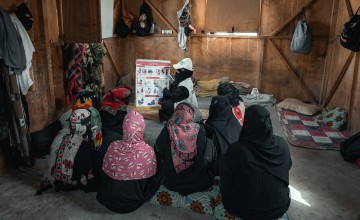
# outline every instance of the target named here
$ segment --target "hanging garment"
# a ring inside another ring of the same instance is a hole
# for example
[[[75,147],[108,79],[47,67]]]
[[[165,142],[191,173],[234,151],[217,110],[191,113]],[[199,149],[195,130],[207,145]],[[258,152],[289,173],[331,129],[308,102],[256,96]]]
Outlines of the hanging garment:
[[[16,73],[20,74],[26,67],[26,59],[24,49],[20,35],[16,29],[11,19],[9,14],[1,10],[0,11],[0,59],[3,59],[6,66],[13,68]]]
[[[26,95],[30,87],[33,83],[32,79],[30,77],[30,69],[32,64],[32,60],[33,54],[35,51],[35,49],[29,36],[26,30],[23,26],[20,20],[13,14],[10,16],[16,28],[19,33],[22,40],[23,47],[24,49],[26,61],[26,67],[24,71],[23,70],[21,74],[16,74],[17,79],[20,87],[21,93],[24,95]]]
[[[190,9],[191,5],[190,6],[189,0],[186,0],[184,6],[178,11],[177,12],[177,16],[179,24],[178,37],[178,44],[180,48],[185,50],[186,48],[186,44],[187,38],[185,32],[185,28],[187,28],[191,23]]]
[[[84,44],[78,43],[71,44],[66,44],[63,49],[64,68],[65,72],[66,86],[65,84],[66,90],[66,103],[69,104],[71,103],[71,100],[75,99],[84,86],[83,71],[81,67],[80,63],[84,57],[85,50],[86,48]]]
[[[101,84],[103,83],[102,74],[100,67],[100,64],[102,64],[102,59],[104,55],[105,57],[106,52],[103,49],[100,43],[87,43],[85,44],[86,50],[85,48],[84,56],[81,62],[81,66],[83,70],[84,77],[85,83],[85,87],[90,89],[94,91],[97,97],[101,98],[102,96]]]
[[[6,66],[2,65],[2,72],[5,79],[5,82],[9,99],[11,103],[9,111],[12,119],[12,124],[13,130],[12,136],[10,140],[10,146],[20,149],[22,158],[27,165],[32,165],[32,161],[30,153],[30,142],[29,123],[27,111],[27,105],[25,97],[21,96],[19,87],[17,81],[16,75],[14,71],[10,70]]]

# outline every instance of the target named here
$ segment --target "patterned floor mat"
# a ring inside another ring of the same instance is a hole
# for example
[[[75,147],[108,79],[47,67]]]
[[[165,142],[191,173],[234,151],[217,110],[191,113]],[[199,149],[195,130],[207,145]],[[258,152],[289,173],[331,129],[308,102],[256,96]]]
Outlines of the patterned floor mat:
[[[341,132],[336,131],[322,123],[316,121],[313,117],[309,116],[302,115],[296,112],[276,108],[280,121],[288,141],[293,146],[313,149],[330,150],[339,150],[341,142],[352,135],[347,131]]]

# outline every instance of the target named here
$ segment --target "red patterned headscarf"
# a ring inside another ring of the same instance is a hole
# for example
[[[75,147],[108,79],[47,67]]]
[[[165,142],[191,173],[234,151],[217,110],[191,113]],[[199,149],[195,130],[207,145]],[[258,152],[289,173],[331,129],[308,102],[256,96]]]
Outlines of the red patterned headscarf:
[[[174,113],[170,119],[167,125],[167,130],[168,128],[171,144],[171,150],[173,162],[176,173],[178,173],[190,167],[193,163],[192,159],[197,155],[197,145],[196,147],[197,138],[200,126],[194,122],[194,109],[185,103],[180,103],[175,109]]]
[[[157,171],[157,163],[155,154],[153,148],[144,142],[143,138],[145,127],[144,117],[139,113],[133,110],[132,110],[124,117],[123,130],[123,140],[118,140],[111,143],[105,155],[102,169],[110,178],[117,180],[132,180],[148,178],[155,175]]]
[[[105,110],[111,114],[114,115],[116,114],[116,111],[121,110],[125,111],[128,103],[127,103],[126,99],[130,96],[132,91],[128,88],[116,88],[112,90],[111,90],[106,94],[101,102],[101,110]]]

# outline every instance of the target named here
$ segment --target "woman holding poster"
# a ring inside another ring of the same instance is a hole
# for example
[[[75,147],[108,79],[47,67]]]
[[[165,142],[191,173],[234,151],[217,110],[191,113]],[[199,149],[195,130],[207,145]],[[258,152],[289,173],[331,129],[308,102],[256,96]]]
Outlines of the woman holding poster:
[[[161,109],[159,110],[159,114],[160,122],[164,123],[168,121],[174,112],[175,107],[182,102],[190,103],[192,105],[197,109],[198,107],[198,103],[196,98],[192,80],[191,78],[193,74],[193,69],[192,60],[189,58],[183,58],[179,63],[172,65],[176,70],[175,78],[169,89],[164,86],[160,81],[156,81],[155,84],[158,87],[163,91],[163,99],[161,105]]]

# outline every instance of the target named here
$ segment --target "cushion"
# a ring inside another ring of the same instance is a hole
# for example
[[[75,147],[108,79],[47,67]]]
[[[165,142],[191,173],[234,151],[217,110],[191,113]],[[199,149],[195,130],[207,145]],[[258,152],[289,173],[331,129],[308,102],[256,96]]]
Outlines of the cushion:
[[[338,107],[336,107],[336,108],[330,111],[326,112],[324,112],[316,118],[318,120],[316,121],[322,122],[335,130],[337,130],[341,131],[346,129],[347,117],[347,112],[345,109]]]
[[[214,80],[205,81],[201,81],[199,80],[195,88],[196,96],[200,97],[204,97],[215,96],[217,95],[217,88],[219,84],[219,79],[212,79]]]
[[[291,110],[297,112],[304,115],[313,115],[322,109],[318,106],[314,104],[310,104],[304,103],[299,100],[292,98],[288,98],[283,101],[277,104],[276,107]]]

